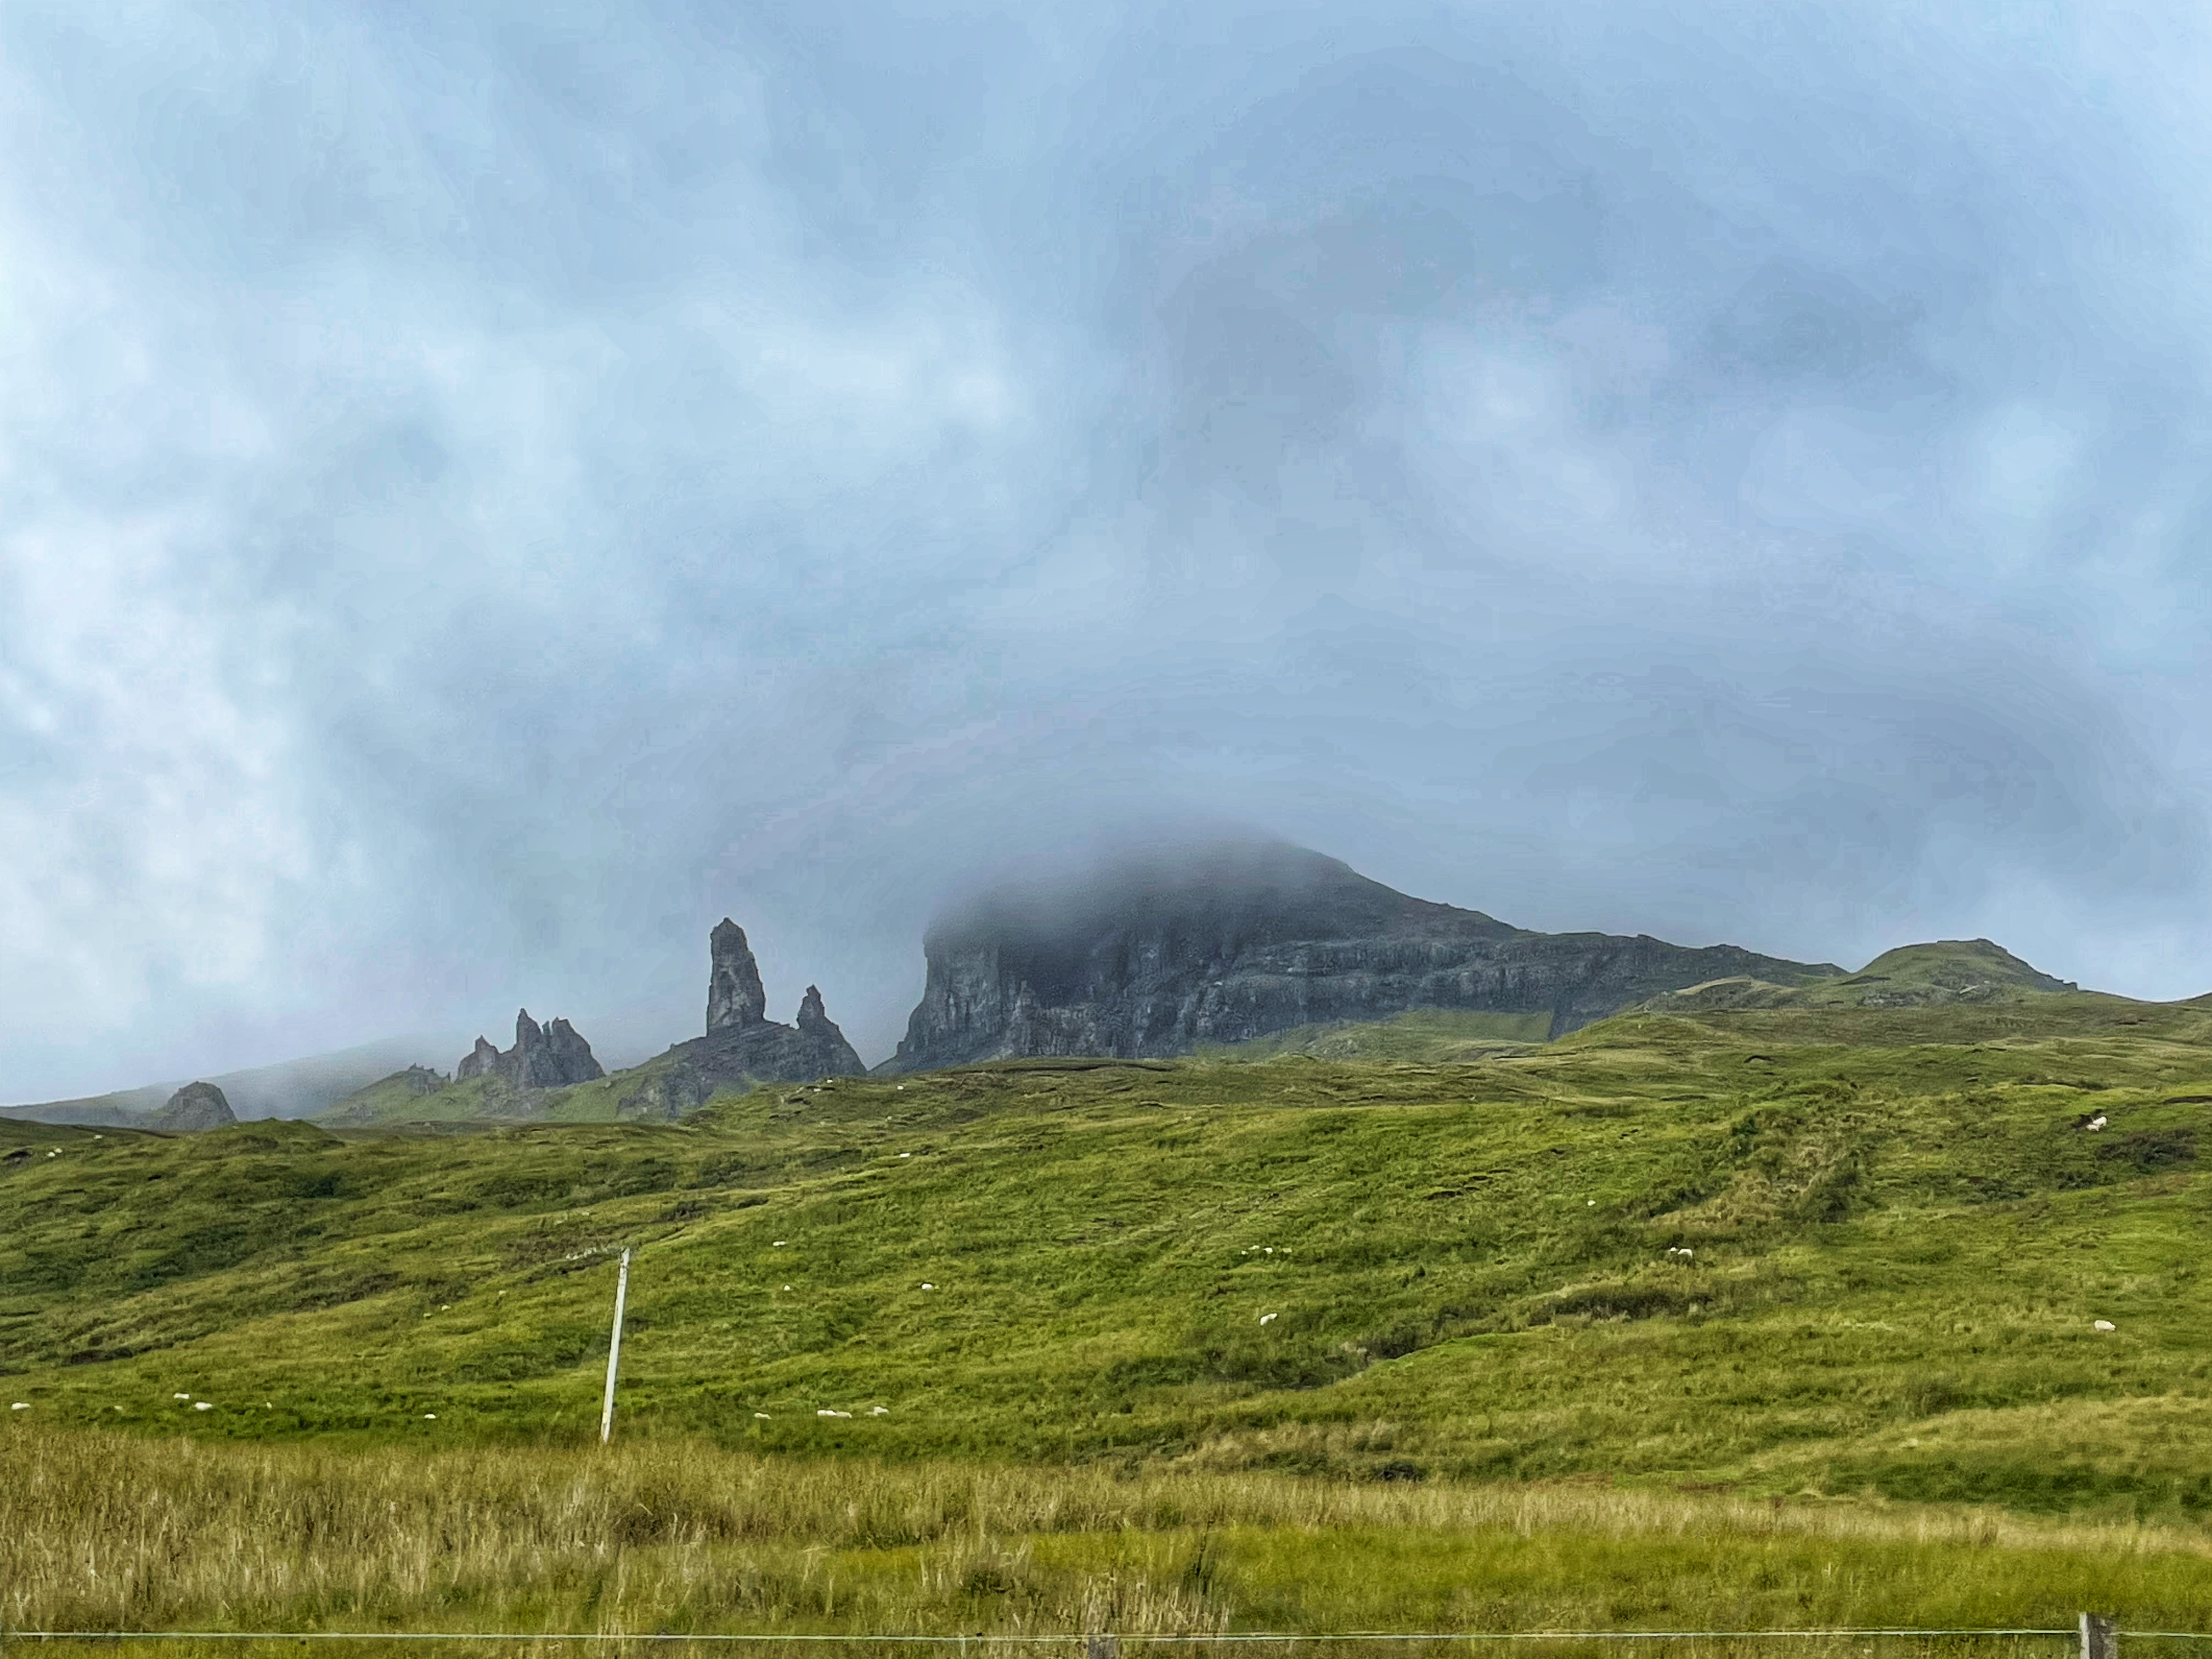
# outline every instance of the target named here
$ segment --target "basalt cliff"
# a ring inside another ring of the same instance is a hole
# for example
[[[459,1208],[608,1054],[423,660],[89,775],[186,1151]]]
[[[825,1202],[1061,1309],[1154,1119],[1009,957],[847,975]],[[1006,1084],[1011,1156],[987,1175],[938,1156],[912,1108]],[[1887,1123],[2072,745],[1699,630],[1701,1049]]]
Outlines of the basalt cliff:
[[[1414,898],[1361,876],[1340,860],[1285,843],[1225,842],[1178,853],[1123,857],[1078,880],[1005,886],[938,919],[926,935],[927,987],[888,1071],[913,1071],[998,1058],[1040,1055],[1164,1056],[1320,1023],[1382,1019],[1418,1007],[1545,1015],[1553,1037],[1662,993],[1736,975],[1788,988],[1841,974],[1840,968],[1772,958],[1734,946],[1682,947],[1646,936],[1532,933],[1476,912]]]

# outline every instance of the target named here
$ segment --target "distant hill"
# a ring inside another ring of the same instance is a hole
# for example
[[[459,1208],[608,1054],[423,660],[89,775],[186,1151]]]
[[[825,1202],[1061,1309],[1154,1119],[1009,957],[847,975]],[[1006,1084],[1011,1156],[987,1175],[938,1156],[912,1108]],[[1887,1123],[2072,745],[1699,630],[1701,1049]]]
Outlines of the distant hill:
[[[449,1044],[448,1039],[416,1036],[387,1039],[327,1054],[197,1079],[179,1079],[95,1097],[0,1107],[0,1117],[97,1127],[142,1127],[184,1082],[204,1080],[217,1085],[239,1119],[311,1116],[397,1069],[432,1060]]]
[[[1858,972],[1796,985],[1779,984],[1752,975],[1733,975],[1662,994],[1644,1005],[1659,1012],[1712,1011],[1732,1008],[1859,1008],[1873,1010],[2014,1003],[2035,997],[2081,994],[2079,985],[2048,975],[1989,939],[1933,941],[1899,947],[1881,955]]]
[[[1557,1037],[1662,992],[1735,975],[1789,987],[1842,975],[1840,967],[1778,959],[1728,945],[1686,948],[1646,936],[1534,933],[1476,912],[1407,896],[1316,852],[1279,842],[1228,841],[1122,856],[1073,879],[1008,884],[940,916],[926,935],[927,988],[888,1072],[911,1072],[997,1058],[1058,1054],[1170,1055],[1311,1025],[1384,1019],[1413,1009],[1456,1010],[1540,1020],[1544,1036]]]

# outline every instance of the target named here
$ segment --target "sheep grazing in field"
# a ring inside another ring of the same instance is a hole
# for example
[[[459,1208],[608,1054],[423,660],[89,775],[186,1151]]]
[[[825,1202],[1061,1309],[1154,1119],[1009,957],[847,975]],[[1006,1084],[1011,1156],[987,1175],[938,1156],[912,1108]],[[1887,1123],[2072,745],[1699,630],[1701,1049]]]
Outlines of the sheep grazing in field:
[[[769,1413],[757,1411],[752,1415],[756,1419],[765,1420],[772,1420]]]
[[[849,1419],[852,1415],[851,1412],[836,1410],[827,1408],[819,1408],[817,1413],[817,1418]]]
[[[878,1404],[871,1409],[870,1416],[878,1417],[889,1414],[889,1409]]]
[[[2107,1333],[2115,1331],[2117,1328],[2114,1322],[2106,1319],[2099,1319],[2094,1322],[2093,1329],[2101,1333]]]
[[[31,1409],[30,1402],[13,1402],[10,1407],[11,1411],[19,1411]]]
[[[1279,1313],[1273,1312],[1269,1312],[1260,1316],[1259,1322],[1262,1327],[1275,1320],[1279,1316]]]
[[[212,1402],[204,1401],[195,1402],[194,1410],[204,1412],[214,1408]]]

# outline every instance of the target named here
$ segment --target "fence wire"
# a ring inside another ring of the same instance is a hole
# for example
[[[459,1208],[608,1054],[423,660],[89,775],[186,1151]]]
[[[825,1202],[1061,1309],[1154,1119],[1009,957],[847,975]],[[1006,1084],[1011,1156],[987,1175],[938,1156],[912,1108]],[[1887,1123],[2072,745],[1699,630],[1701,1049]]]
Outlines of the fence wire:
[[[0,1631],[0,1644],[9,1641],[117,1642],[153,1640],[324,1642],[471,1642],[521,1644],[610,1643],[715,1644],[842,1644],[851,1645],[1041,1646],[1100,1644],[1214,1645],[1240,1644],[1608,1642],[1614,1641],[1759,1641],[2057,1638],[2075,1638],[2078,1630],[2071,1627],[1851,1627],[1750,1630],[1647,1630],[1278,1632],[1066,1632],[1048,1633],[935,1634],[754,1632],[249,1631]],[[2125,1639],[2212,1640],[2212,1632],[2121,1631],[2114,1634]]]

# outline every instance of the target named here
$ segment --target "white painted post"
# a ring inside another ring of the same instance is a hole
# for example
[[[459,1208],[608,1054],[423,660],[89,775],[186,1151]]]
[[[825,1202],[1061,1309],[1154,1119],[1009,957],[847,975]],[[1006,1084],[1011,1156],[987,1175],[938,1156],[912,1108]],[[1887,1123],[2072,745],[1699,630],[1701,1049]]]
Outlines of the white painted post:
[[[601,1437],[603,1445],[608,1443],[611,1437],[627,1284],[631,1251],[626,1247],[621,1255],[603,1406]]]

